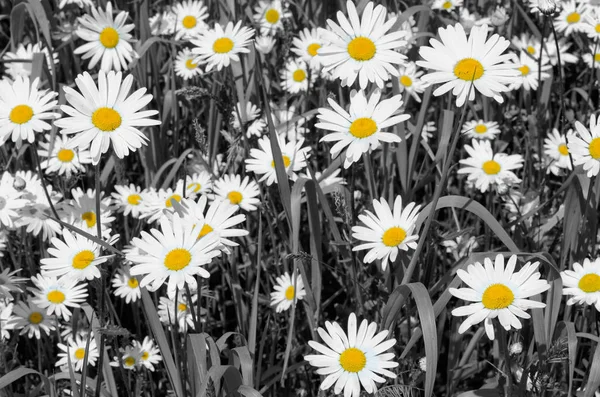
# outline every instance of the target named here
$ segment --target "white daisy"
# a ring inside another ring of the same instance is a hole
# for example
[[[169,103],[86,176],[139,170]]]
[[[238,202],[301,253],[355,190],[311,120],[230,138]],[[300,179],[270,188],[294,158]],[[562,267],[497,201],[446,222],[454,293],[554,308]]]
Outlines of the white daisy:
[[[555,175],[559,175],[561,169],[566,169],[571,170],[572,168],[569,152],[567,145],[567,140],[565,136],[560,134],[557,129],[553,129],[544,140],[544,153],[550,160],[547,172],[551,172]],[[569,140],[573,139],[573,131],[569,130],[567,133]]]
[[[175,302],[173,294],[173,299],[166,297],[159,297],[158,314],[161,322],[171,328],[177,320],[178,331],[185,334],[190,329],[195,329],[192,312],[195,308],[194,306],[197,295],[192,295],[193,302],[190,303],[187,298],[187,295],[182,293],[177,298],[177,302]],[[177,315],[173,314],[177,306]]]
[[[147,219],[147,223],[152,223],[158,220],[164,215],[173,213],[173,206],[175,202],[180,203],[183,197],[181,186],[179,192],[176,192],[169,188],[165,190],[163,189],[156,190],[151,188],[147,191],[143,201],[142,213],[139,215],[143,219]]]
[[[124,369],[131,370],[135,370],[140,364],[141,353],[136,346],[126,346],[124,349],[122,348],[119,349],[120,353],[120,357],[115,357],[114,360],[110,364],[111,366],[116,367],[122,366]]]
[[[529,319],[530,315],[524,311],[535,308],[544,308],[546,304],[538,301],[526,299],[550,289],[550,285],[546,280],[540,279],[541,274],[537,271],[539,262],[532,263],[528,262],[518,272],[514,272],[517,261],[516,254],[510,257],[505,268],[503,255],[497,254],[494,264],[490,258],[485,258],[484,265],[478,262],[468,266],[466,271],[461,269],[456,272],[459,277],[469,288],[450,288],[449,292],[456,297],[472,303],[455,309],[451,312],[455,316],[468,316],[459,327],[458,331],[461,335],[472,326],[484,321],[485,330],[488,337],[493,340],[495,336],[492,320],[497,317],[502,327],[508,330],[512,328],[521,329],[522,325],[519,318]]]
[[[105,73],[101,71],[98,74],[98,87],[89,73],[85,72],[76,78],[75,82],[82,94],[69,87],[64,87],[67,102],[72,106],[62,105],[61,110],[70,115],[53,123],[61,129],[63,134],[78,134],[70,143],[72,147],[86,147],[91,144],[91,152],[94,164],[99,163],[101,155],[107,152],[110,144],[118,158],[122,158],[145,144],[148,139],[137,127],[160,125],[160,121],[148,118],[159,113],[155,110],[139,111],[153,99],[151,94],[145,94],[146,88],[141,88],[128,96],[133,83],[133,75],[128,75],[123,81],[121,72],[116,73],[112,71]]]
[[[174,40],[178,41],[182,39],[187,39],[196,38],[208,27],[204,21],[208,18],[207,8],[202,1],[194,0],[187,0],[180,3],[176,3],[172,8],[172,12],[176,17],[175,29],[176,33]]]
[[[403,104],[401,95],[397,95],[391,98],[380,101],[381,93],[378,89],[372,93],[368,101],[363,90],[357,92],[353,90],[350,95],[350,107],[348,113],[332,99],[328,97],[328,103],[334,109],[320,108],[318,117],[320,121],[315,127],[333,132],[321,138],[320,142],[337,142],[331,149],[332,158],[336,158],[341,151],[347,147],[343,168],[347,168],[353,163],[358,161],[365,152],[378,148],[381,142],[393,143],[401,141],[400,137],[392,133],[384,132],[384,130],[410,118],[408,114],[398,114]]]
[[[216,198],[229,201],[232,205],[237,205],[245,211],[255,211],[260,203],[260,192],[258,184],[247,176],[242,179],[240,175],[236,174],[237,175],[225,175],[214,183],[213,190]]]
[[[264,35],[262,36],[257,36],[255,39],[255,46],[257,50],[261,53],[265,55],[269,54],[273,49],[276,43],[276,38],[273,36]]]
[[[190,49],[186,48],[179,52],[175,61],[174,66],[176,75],[177,75],[183,78],[183,80],[188,80],[198,76],[202,75],[202,70],[197,63],[194,62],[195,56]]]
[[[577,262],[572,265],[573,270],[566,270],[560,273],[563,283],[563,295],[570,296],[566,305],[594,305],[596,310],[600,311],[600,257],[593,260],[585,258],[582,265]]]
[[[36,236],[40,235],[44,241],[48,241],[52,237],[61,232],[62,226],[56,220],[52,219],[54,215],[43,188],[42,183],[38,183],[28,188],[27,194],[22,197],[29,199],[28,204],[22,208],[19,224],[26,227],[26,232]],[[61,195],[53,191],[51,186],[46,187],[48,195],[60,218],[65,214],[59,203]]]
[[[13,177],[6,171],[3,175],[0,184],[0,226],[4,226],[7,228],[11,228],[14,226],[14,222],[18,219],[20,210],[27,204],[27,200],[22,198],[22,192],[14,189],[12,181],[13,181]]]
[[[43,331],[47,337],[49,336],[51,331],[55,330],[55,324],[57,320],[54,316],[48,316],[45,310],[39,307],[28,298],[27,302],[21,301],[13,308],[13,312],[14,316],[11,321],[11,327],[14,329],[20,330],[20,335],[26,334],[29,339],[34,337],[39,340],[41,337],[41,331]]]
[[[46,142],[39,141],[41,148],[38,152],[38,156],[47,158],[40,163],[41,168],[48,174],[56,173],[69,179],[73,174],[78,174],[86,171],[86,164],[91,164],[92,160],[89,150],[86,148],[81,148],[78,150],[71,149],[72,145],[68,137],[57,134],[54,138],[54,142],[51,142],[51,135],[45,134]]]
[[[88,233],[95,236],[97,235],[97,222],[99,221],[101,225],[101,232],[103,237],[108,238],[111,231],[110,225],[116,219],[112,214],[112,201],[110,197],[104,198],[104,192],[100,192],[100,217],[96,212],[96,191],[91,189],[84,192],[81,188],[76,188],[71,191],[73,198],[70,207],[65,207],[65,210],[70,212],[70,223]]]
[[[562,2],[562,9],[559,15],[555,19],[555,26],[557,31],[563,33],[566,37],[570,36],[572,32],[582,32],[586,31],[586,19],[589,12],[588,6],[584,2],[578,3],[574,0],[569,1]]]
[[[598,174],[600,170],[600,119],[597,120],[595,114],[590,115],[590,131],[580,121],[575,121],[575,127],[577,134],[570,139],[568,145],[568,149],[572,157],[574,166],[583,165],[583,169],[586,171],[589,178]]]
[[[359,397],[361,390],[361,384],[367,393],[374,393],[377,389],[376,383],[385,383],[385,377],[395,379],[396,375],[388,369],[399,367],[398,363],[394,361],[395,353],[383,353],[397,344],[394,338],[388,338],[389,330],[383,330],[377,333],[377,323],[363,320],[357,330],[357,319],[355,314],[351,313],[348,319],[348,333],[346,333],[337,322],[325,322],[326,330],[319,327],[317,331],[325,345],[312,340],[307,343],[320,354],[308,355],[304,357],[312,366],[317,367],[316,373],[320,375],[327,375],[320,386],[320,390],[326,390],[335,384],[334,393],[339,394],[344,390],[344,397]]]
[[[196,40],[192,40],[192,44],[196,46],[191,51],[198,56],[193,62],[206,64],[206,73],[215,68],[219,70],[229,66],[231,61],[239,62],[239,53],[250,53],[248,46],[254,35],[254,29],[241,26],[242,21],[238,21],[236,25],[229,21],[224,30],[220,24],[215,24],[214,29],[207,29],[202,32],[200,37]]]
[[[260,109],[252,103],[248,101],[244,109],[242,107],[240,103],[238,102],[235,109],[231,113],[233,117],[232,126],[237,130],[241,130],[246,129],[246,136],[249,138],[253,136],[261,137],[268,123],[262,118],[260,118]]]
[[[551,68],[548,58],[542,56],[541,69],[541,73],[539,73],[539,61],[533,58],[523,51],[521,51],[519,57],[515,57],[513,61],[518,67],[520,74],[509,87],[511,90],[516,90],[522,87],[526,91],[532,90],[535,91],[538,87],[540,76],[542,81],[550,77],[548,72]]]
[[[319,70],[321,65],[317,51],[325,44],[317,29],[310,30],[306,28],[299,33],[298,37],[295,37],[292,41],[293,48],[290,50],[304,61],[304,62],[308,64],[311,70]]]
[[[462,25],[457,24],[453,26],[449,25],[445,28],[439,28],[438,33],[442,41],[435,39],[430,39],[430,47],[421,47],[419,53],[424,60],[417,61],[417,65],[435,71],[422,77],[423,82],[434,84],[444,83],[433,92],[434,96],[439,96],[451,90],[453,95],[457,96],[456,105],[460,107],[468,100],[474,100],[476,90],[486,97],[493,97],[499,104],[504,101],[501,93],[509,90],[507,85],[513,82],[515,78],[519,73],[515,65],[507,62],[512,55],[503,53],[509,46],[511,42],[496,34],[487,39],[488,27],[484,25],[472,28],[468,40]]]
[[[8,331],[13,329],[14,325],[12,312],[15,304],[4,301],[0,301],[0,341],[5,341],[10,339],[10,334]]]
[[[71,4],[75,5],[80,8],[89,7],[94,7],[93,1],[89,0],[60,0],[59,6],[58,4],[59,9],[63,9],[66,5],[71,5]]]
[[[464,1],[460,0],[435,0],[430,8],[435,9],[442,10],[450,12],[456,9],[457,8],[462,7]]]
[[[71,338],[67,341],[68,345],[58,342],[57,347],[62,351],[56,356],[60,359],[56,362],[55,366],[60,367],[66,366],[68,369],[69,361],[70,356],[70,361],[75,371],[80,372],[83,368],[84,363],[87,359],[87,364],[94,367],[99,356],[99,354],[94,337],[90,336],[89,347],[87,338],[82,338],[78,335],[75,339]]]
[[[18,269],[11,272],[9,268],[5,268],[0,274],[0,300],[14,300],[12,293],[22,293],[23,289],[18,285],[23,283],[29,279],[14,276],[22,269]]]
[[[254,20],[260,27],[260,31],[262,35],[274,35],[279,30],[283,30],[283,21],[293,15],[290,12],[284,9],[283,5],[281,0],[272,0],[268,1],[260,0],[255,8]]]
[[[497,135],[501,133],[498,122],[490,121],[486,121],[479,119],[481,120],[474,120],[466,122],[463,126],[461,132],[466,135],[466,137],[473,139],[483,139],[494,140]]]
[[[209,194],[212,190],[212,175],[205,171],[195,173],[190,177],[189,175],[185,178],[187,197],[195,197],[199,195],[205,195]],[[176,191],[182,191],[183,180],[181,180],[181,185],[179,182],[177,185]]]
[[[584,19],[584,30],[587,34],[590,39],[596,40],[600,39],[600,13],[597,9],[593,9],[588,13]]]
[[[298,300],[302,300],[306,295],[303,282],[302,277],[294,276],[293,278],[286,272],[276,279],[276,284],[273,288],[274,292],[270,293],[271,301],[270,305],[275,307],[277,313],[288,310],[291,307],[292,303]]]
[[[120,269],[115,275],[112,281],[112,285],[115,290],[114,292],[115,296],[125,299],[126,303],[135,302],[141,297],[141,292],[137,278],[129,274],[129,269]]]
[[[122,185],[115,185],[114,188],[117,191],[112,193],[112,196],[122,212],[126,216],[130,214],[134,218],[139,218],[144,202],[143,197],[145,194],[140,187],[133,184],[128,185],[130,186]]]
[[[348,18],[340,12],[336,13],[339,25],[330,19],[326,20],[330,30],[319,28],[319,33],[326,44],[318,50],[319,59],[324,68],[324,72],[332,71],[335,78],[341,79],[343,86],[352,86],[358,77],[361,89],[366,89],[368,82],[375,82],[379,88],[383,88],[385,81],[389,80],[390,75],[397,76],[399,71],[392,64],[400,65],[405,62],[406,57],[395,50],[400,49],[407,45],[406,41],[402,40],[405,35],[403,30],[387,33],[395,23],[396,19],[386,20],[387,9],[382,5],[374,7],[373,2],[368,2],[362,13],[362,17],[360,21],[355,4],[351,0],[347,1]]]
[[[88,295],[86,282],[78,285],[75,280],[68,278],[45,277],[40,274],[31,278],[36,288],[31,290],[35,296],[31,301],[41,308],[45,309],[48,315],[56,314],[57,316],[61,317],[68,322],[71,316],[71,312],[68,307],[80,307],[80,304],[85,302]]]
[[[175,28],[177,21],[177,17],[170,9],[159,13],[149,18],[149,23],[152,35],[157,36],[167,35],[171,35],[175,33]]]
[[[523,158],[520,154],[509,155],[502,153],[498,153],[494,154],[489,140],[472,140],[472,146],[465,145],[465,149],[471,157],[458,161],[465,166],[458,170],[458,174],[468,174],[468,180],[474,183],[476,188],[483,192],[487,191],[490,185],[498,185],[502,186],[511,185],[520,181],[513,171],[523,167]]]
[[[55,65],[58,61],[58,53],[52,53],[52,58],[49,50],[41,45],[41,43],[31,44],[25,45],[20,42],[15,53],[11,52],[6,52],[2,58],[5,62],[6,72],[14,81],[17,77],[30,78],[32,70],[34,54],[41,53],[45,55],[46,59],[46,64],[50,69],[52,61]]]
[[[527,34],[528,33],[523,33],[519,36],[514,36],[511,41],[512,43],[518,50],[526,52],[530,55],[537,59],[541,48],[541,44],[539,40],[536,36]],[[548,41],[544,40],[545,44]]]
[[[146,336],[141,344],[138,340],[133,340],[133,346],[137,347],[141,353],[140,361],[142,365],[151,371],[154,371],[154,365],[158,364],[162,359],[159,348],[155,345],[152,339]]]
[[[274,183],[273,182],[277,183],[277,178],[274,159],[270,141],[268,135],[257,140],[260,148],[252,148],[250,151],[250,158],[245,160],[247,172],[253,171],[257,176],[262,176],[259,182],[266,181],[267,187]],[[282,136],[277,136],[278,144],[282,154],[282,159],[286,173],[291,180],[296,180],[297,176],[296,172],[301,170],[306,167],[308,157],[310,156],[310,147],[301,148],[305,140],[301,137],[297,142],[291,141],[286,143]]]
[[[399,88],[401,93],[405,91],[413,97],[416,101],[420,103],[421,101],[419,94],[423,93],[427,85],[421,81],[422,71],[417,71],[415,62],[409,62],[404,66],[400,66],[398,70],[399,74],[398,80],[399,84]]]
[[[365,209],[365,214],[361,214],[358,218],[366,226],[352,226],[352,237],[364,243],[353,248],[353,251],[369,250],[362,261],[370,263],[377,259],[382,261],[382,270],[386,270],[389,261],[394,262],[397,257],[399,250],[408,251],[409,248],[415,249],[417,245],[418,235],[413,234],[416,220],[419,214],[420,206],[411,202],[404,209],[402,203],[402,197],[398,195],[395,199],[392,209],[384,198],[372,200],[375,213]]]
[[[576,63],[579,61],[579,57],[575,55],[573,50],[569,50],[572,44],[573,43],[564,38],[559,38],[558,45],[559,47],[561,64],[563,65],[570,63]],[[554,66],[558,65],[558,56],[554,36],[550,35],[544,42],[545,54],[550,58],[550,63]]]
[[[301,60],[289,59],[281,73],[281,88],[291,94],[296,94],[302,91],[307,91],[309,87],[314,81],[316,74],[309,71],[307,65]]]
[[[595,69],[600,70],[600,46],[594,44],[589,45],[589,52],[584,53],[582,57],[584,61],[590,69]]]

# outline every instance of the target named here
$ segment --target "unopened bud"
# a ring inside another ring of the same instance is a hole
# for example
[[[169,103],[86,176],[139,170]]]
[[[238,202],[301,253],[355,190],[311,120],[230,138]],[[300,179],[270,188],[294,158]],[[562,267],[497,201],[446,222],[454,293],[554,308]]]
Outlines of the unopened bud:
[[[538,7],[541,13],[542,13],[547,16],[551,16],[555,13],[557,9],[557,5],[556,0],[538,0]]]
[[[13,188],[18,191],[21,191],[25,189],[26,185],[26,181],[22,178],[18,176],[15,176],[13,184]]]
[[[512,344],[511,344],[509,348],[509,351],[511,355],[516,355],[520,354],[523,350],[523,346],[521,342],[516,342]]]
[[[503,25],[509,20],[509,16],[507,13],[506,9],[503,7],[497,7],[491,16],[491,22],[494,26],[499,27]]]
[[[421,371],[425,372],[426,370],[426,357],[421,357],[418,362],[419,366],[421,370]]]

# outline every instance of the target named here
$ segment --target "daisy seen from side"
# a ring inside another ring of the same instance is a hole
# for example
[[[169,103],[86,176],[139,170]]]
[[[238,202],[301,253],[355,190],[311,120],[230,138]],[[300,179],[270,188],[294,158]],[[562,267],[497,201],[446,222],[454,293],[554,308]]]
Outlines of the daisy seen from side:
[[[277,182],[277,178],[274,158],[269,137],[265,136],[258,140],[259,148],[252,148],[250,151],[250,158],[245,160],[246,170],[253,172],[260,177],[259,182],[264,182],[269,186]],[[293,141],[286,142],[282,136],[278,134],[277,138],[279,147],[281,151],[283,164],[287,175],[290,180],[297,180],[297,172],[306,167],[307,160],[310,155],[311,147],[302,147],[304,142],[303,138]]]
[[[558,175],[562,169],[572,170],[572,165],[567,144],[567,140],[565,136],[559,133],[558,129],[553,129],[547,136],[544,141],[544,153],[550,161],[547,172],[551,172],[555,175]],[[571,141],[574,132],[570,129],[567,133]]]
[[[498,122],[492,121],[486,121],[479,119],[481,120],[474,120],[466,122],[463,126],[461,132],[467,137],[473,139],[483,139],[494,140],[497,135],[501,133]]]

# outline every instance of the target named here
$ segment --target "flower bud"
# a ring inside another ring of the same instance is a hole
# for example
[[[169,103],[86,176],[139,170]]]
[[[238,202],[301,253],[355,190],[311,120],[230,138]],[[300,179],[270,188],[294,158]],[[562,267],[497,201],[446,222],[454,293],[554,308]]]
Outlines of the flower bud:
[[[547,16],[551,16],[555,13],[557,9],[557,5],[556,0],[538,0],[538,7],[541,13],[542,13]]]

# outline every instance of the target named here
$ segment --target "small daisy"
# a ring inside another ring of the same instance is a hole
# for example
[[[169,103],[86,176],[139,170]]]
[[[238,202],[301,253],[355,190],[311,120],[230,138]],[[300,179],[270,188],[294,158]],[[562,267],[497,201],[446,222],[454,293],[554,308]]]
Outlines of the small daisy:
[[[464,1],[460,0],[435,0],[432,5],[431,8],[433,9],[442,10],[450,12],[456,9],[457,8],[462,7]]]
[[[474,120],[467,122],[463,125],[462,132],[467,137],[473,139],[483,139],[494,140],[497,135],[501,133],[498,122],[490,121],[486,121],[479,119],[481,120]]]
[[[426,85],[421,81],[422,71],[417,71],[415,62],[409,62],[404,66],[400,66],[398,70],[399,74],[398,80],[399,84],[399,88],[401,93],[405,91],[413,97],[417,102],[421,102],[419,95],[424,92]]]
[[[141,88],[132,94],[128,95],[133,83],[133,75],[128,75],[123,81],[121,72],[116,73],[112,71],[105,73],[101,71],[98,74],[98,87],[89,73],[85,72],[76,78],[75,82],[82,94],[69,87],[64,87],[66,99],[71,106],[62,105],[61,110],[70,115],[53,123],[61,129],[63,134],[78,134],[71,142],[72,147],[86,147],[91,144],[91,152],[94,165],[99,163],[101,155],[107,152],[111,145],[118,158],[122,158],[135,151],[145,144],[148,139],[137,127],[160,125],[160,121],[148,118],[159,113],[155,110],[138,111],[149,103],[153,98],[151,94],[145,94],[146,88]]]
[[[193,295],[192,300],[193,300],[192,304],[189,303],[186,294],[179,294],[176,303],[174,299],[170,299],[166,297],[160,297],[158,308],[158,314],[161,322],[171,328],[177,320],[178,331],[185,334],[190,329],[195,329],[192,312],[197,295]],[[174,312],[175,306],[177,306],[177,314],[175,317]]]
[[[75,281],[90,280],[100,277],[99,265],[106,262],[108,258],[100,255],[100,247],[94,242],[78,234],[73,234],[65,228],[62,232],[62,240],[56,237],[51,239],[52,247],[48,248],[48,252],[52,257],[40,259],[42,275],[46,277],[64,277]]]
[[[301,277],[295,276],[293,278],[286,272],[276,279],[276,285],[272,288],[275,290],[271,294],[271,306],[274,306],[277,313],[288,310],[294,301],[301,300],[306,296],[306,293],[303,282]]]
[[[272,36],[264,35],[266,36],[259,36],[255,38],[255,46],[257,50],[261,53],[265,55],[269,54],[273,49],[276,43],[276,38]]]
[[[237,130],[241,130],[246,129],[246,136],[249,138],[253,136],[261,137],[266,128],[267,124],[263,118],[260,118],[260,109],[250,101],[246,102],[245,115],[239,102],[236,107],[231,113],[233,117],[232,126]]]
[[[144,205],[142,209],[143,211],[140,216],[141,218],[146,219],[148,223],[152,223],[158,220],[164,215],[173,213],[173,206],[175,202],[180,203],[183,198],[181,186],[180,189],[177,193],[170,188],[165,190],[161,188],[157,191],[153,189],[148,190],[144,198]]]
[[[135,24],[125,24],[128,17],[128,12],[122,11],[113,19],[113,12],[110,0],[106,5],[106,12],[99,8],[92,7],[91,10],[92,15],[86,14],[78,19],[80,25],[76,32],[77,36],[88,42],[74,50],[74,54],[83,54],[82,59],[87,59],[91,58],[87,69],[93,69],[100,62],[100,69],[105,72],[112,70],[127,70],[129,65],[134,58],[138,56],[131,45],[132,39],[130,32],[135,28]]]
[[[228,200],[233,205],[237,205],[245,211],[255,211],[260,203],[260,192],[258,184],[254,180],[250,180],[249,176],[246,176],[242,179],[240,175],[225,175],[220,179],[215,181],[213,189],[216,197],[224,200]]]
[[[348,330],[347,334],[337,322],[325,322],[326,330],[319,327],[317,331],[325,345],[312,340],[308,342],[309,346],[321,354],[309,355],[304,357],[312,366],[317,367],[316,373],[320,375],[327,375],[320,386],[320,390],[326,390],[335,384],[334,393],[339,394],[344,390],[344,397],[359,397],[361,390],[361,385],[367,393],[374,393],[377,389],[376,383],[385,383],[385,377],[395,379],[397,375],[389,370],[398,367],[398,363],[394,361],[395,353],[383,353],[396,345],[396,339],[388,338],[389,330],[383,330],[377,333],[377,323],[363,320],[357,330],[357,319],[355,314],[351,313],[348,319]]]
[[[310,84],[314,83],[314,78],[316,74],[310,73],[306,64],[301,60],[289,59],[286,64],[285,67],[281,72],[281,88],[291,94],[296,94],[302,91],[307,91]]]
[[[575,0],[562,2],[562,9],[559,15],[555,19],[555,26],[557,31],[563,33],[566,38],[574,32],[582,32],[586,31],[586,19],[589,12],[587,5],[583,2],[578,4]]]
[[[73,175],[87,171],[85,164],[91,164],[92,160],[89,150],[86,148],[81,148],[78,150],[74,150],[69,138],[59,134],[55,135],[53,144],[51,141],[51,135],[45,134],[46,142],[39,141],[41,148],[38,152],[38,156],[47,158],[40,163],[41,168],[48,174],[52,174],[56,173],[61,176],[69,178]],[[53,149],[50,155],[50,148]]]
[[[57,322],[54,316],[48,316],[45,310],[39,307],[29,299],[27,303],[22,301],[17,303],[17,304],[14,308],[14,316],[11,322],[11,326],[15,329],[21,330],[20,335],[26,334],[29,339],[34,337],[39,340],[41,337],[41,331],[43,331],[47,336],[50,335],[50,331],[56,330],[53,324]]]
[[[570,49],[572,43],[563,37],[559,39],[558,44],[560,55],[561,64],[563,65],[570,63],[575,63],[579,62],[579,57],[575,55],[573,50]],[[558,56],[555,41],[553,35],[550,35],[544,42],[545,54],[549,57],[551,65],[555,66],[558,65]]]
[[[551,172],[555,175],[559,175],[561,169],[566,169],[571,170],[572,168],[566,137],[560,134],[557,129],[553,129],[544,140],[544,154],[549,158],[551,162],[548,168],[548,172]],[[573,139],[573,131],[569,130],[567,134],[569,136],[569,140]]]
[[[133,345],[141,352],[140,363],[145,367],[151,371],[154,371],[154,365],[158,364],[162,359],[159,348],[155,345],[152,339],[146,336],[141,344],[138,340],[133,340]]]
[[[60,114],[55,112],[58,102],[55,98],[57,93],[45,90],[38,90],[39,78],[30,83],[29,78],[17,77],[13,83],[6,80],[0,81],[0,127],[0,145],[10,138],[20,146],[23,141],[34,143],[35,134],[52,129],[48,121],[59,118]]]
[[[202,1],[194,0],[188,0],[181,3],[177,3],[173,6],[172,11],[176,16],[175,31],[176,31],[175,40],[196,38],[208,27],[204,21],[208,18],[207,8]]]
[[[539,73],[539,61],[533,58],[523,51],[520,51],[520,58],[515,57],[512,61],[516,64],[521,75],[516,78],[509,88],[513,90],[516,90],[522,87],[526,91],[532,90],[535,91],[538,87],[540,76],[542,81],[550,77],[548,72],[551,68],[548,58],[542,56],[541,73]]]
[[[323,174],[317,170],[314,174],[315,179],[318,181],[320,187],[323,192],[323,194],[327,194],[338,191],[341,187],[341,186],[346,184],[344,178],[338,176],[342,170],[338,168],[326,176],[322,177]],[[309,179],[313,179],[308,173],[300,175],[304,178]]]
[[[572,265],[573,270],[566,270],[560,273],[563,283],[563,294],[571,297],[567,300],[567,305],[594,305],[596,310],[600,311],[600,257],[593,260],[585,258],[582,264],[576,262]]]
[[[207,64],[206,68],[206,72],[210,72],[215,67],[218,71],[229,66],[231,61],[239,62],[239,53],[250,53],[248,46],[254,35],[254,29],[241,26],[242,21],[238,21],[236,25],[229,21],[224,30],[220,24],[215,24],[214,29],[206,29],[197,40],[192,40],[192,44],[197,46],[191,50],[197,56],[194,62],[202,64]]]
[[[194,62],[195,56],[190,49],[186,48],[179,52],[175,61],[175,74],[183,78],[183,80],[188,80],[200,75],[203,73],[202,70],[197,63]]]
[[[1,58],[5,61],[6,72],[12,80],[16,80],[19,77],[28,78],[31,76],[34,54],[41,53],[45,55],[47,64],[49,68],[52,62],[56,64],[58,61],[58,54],[53,52],[51,58],[49,50],[41,45],[40,43],[24,45],[20,43],[19,44],[15,52],[8,52]]]
[[[595,69],[600,70],[600,46],[593,44],[589,46],[589,52],[586,52],[582,57],[584,61],[590,69]]]
[[[509,46],[511,42],[496,34],[487,39],[488,25],[477,26],[472,29],[468,39],[462,25],[456,23],[455,27],[448,24],[447,28],[439,28],[438,33],[442,41],[435,39],[430,39],[431,47],[421,47],[419,53],[424,60],[416,62],[418,66],[433,70],[433,72],[421,77],[424,82],[432,84],[444,83],[432,93],[436,96],[440,96],[451,90],[453,95],[457,96],[456,105],[460,107],[468,100],[474,100],[476,90],[486,97],[492,97],[499,103],[505,102],[500,93],[510,90],[507,85],[513,82],[519,72],[514,64],[508,63],[511,54],[502,54]]]
[[[79,284],[74,280],[67,278],[46,277],[38,275],[31,278],[36,288],[32,290],[35,296],[31,302],[46,310],[47,315],[55,314],[68,322],[71,316],[71,312],[68,307],[80,307],[80,304],[85,302],[88,295],[87,291],[87,283]]]
[[[590,117],[590,131],[579,121],[575,121],[575,128],[578,134],[569,139],[568,150],[571,154],[574,166],[583,165],[583,168],[587,173],[588,178],[597,175],[600,170],[600,119],[596,120],[596,117],[593,113]]]
[[[484,321],[485,330],[489,339],[493,340],[495,336],[492,319],[497,318],[503,328],[508,331],[512,328],[521,329],[522,325],[518,317],[528,319],[532,316],[525,312],[527,309],[544,308],[546,304],[538,301],[526,299],[550,289],[550,285],[546,280],[540,279],[541,274],[537,271],[539,262],[532,263],[528,261],[518,272],[514,272],[517,261],[517,256],[512,254],[505,267],[503,255],[497,254],[494,264],[490,258],[485,258],[484,265],[478,262],[468,266],[466,271],[461,269],[456,272],[459,277],[469,288],[450,288],[449,292],[456,297],[472,303],[452,310],[452,316],[468,316],[459,327],[458,331],[461,335],[472,326]]]
[[[134,218],[139,218],[141,213],[144,201],[143,198],[145,192],[142,192],[141,188],[131,183],[129,186],[123,185],[115,185],[114,188],[117,191],[112,193],[112,196],[122,212],[125,216],[130,215]]]
[[[90,336],[89,347],[87,338],[82,338],[78,335],[76,339],[70,338],[67,345],[60,343],[56,346],[62,351],[56,356],[60,359],[56,362],[55,366],[60,367],[66,366],[68,369],[69,361],[69,356],[71,364],[76,372],[81,371],[86,360],[88,365],[95,366],[96,360],[98,359],[99,355],[98,349],[94,338]]]
[[[115,296],[125,299],[126,303],[135,302],[141,297],[141,291],[139,287],[139,283],[136,277],[131,276],[128,269],[126,270],[121,269],[117,272],[112,280],[112,285],[115,290],[114,292]]]
[[[150,234],[144,231],[141,232],[141,238],[134,238],[131,244],[140,250],[140,254],[129,254],[126,258],[135,264],[130,271],[132,276],[144,275],[139,285],[153,291],[158,289],[168,280],[169,289],[175,290],[176,285],[180,290],[187,284],[194,288],[197,284],[194,276],[199,275],[204,278],[210,277],[210,273],[203,267],[211,262],[213,258],[221,254],[217,249],[218,239],[210,237],[198,239],[202,226],[182,221],[178,215],[174,215],[171,221],[165,217],[160,219],[160,230],[152,229]]]
[[[467,8],[462,8],[459,13],[459,21],[465,30],[465,32],[470,33],[471,29],[475,26],[480,26],[485,24],[489,26],[492,25],[492,20],[488,17],[482,18],[479,14],[475,13],[470,13]]]
[[[273,182],[277,183],[277,178],[274,159],[270,141],[268,136],[258,139],[258,144],[260,148],[252,148],[250,151],[250,158],[245,160],[247,172],[253,171],[257,176],[263,175],[259,182],[266,181],[267,187],[274,183]],[[308,157],[310,156],[310,147],[301,148],[305,140],[301,138],[297,141],[291,141],[286,143],[283,137],[280,134],[277,138],[279,147],[281,151],[286,174],[292,180],[296,180],[297,176],[296,172],[301,170],[306,167]]]
[[[70,206],[64,209],[70,212],[70,223],[88,233],[95,236],[97,235],[97,222],[99,221],[101,225],[101,232],[103,237],[109,237],[111,230],[110,225],[116,219],[112,214],[112,199],[109,197],[104,198],[104,192],[100,192],[100,217],[96,212],[96,194],[95,190],[89,189],[85,192],[80,188],[76,188],[71,191],[73,198]]]
[[[22,269],[11,271],[6,267],[0,274],[0,300],[14,300],[12,293],[22,293],[23,289],[18,285],[23,283],[29,279],[14,276]]]
[[[596,40],[600,40],[600,14],[597,10],[593,10],[587,14],[584,21],[584,30],[587,34],[590,39]]]
[[[363,90],[357,92],[353,90],[350,95],[350,108],[348,113],[332,99],[328,97],[328,103],[334,109],[320,108],[318,117],[320,121],[315,127],[333,132],[321,138],[320,142],[336,142],[331,149],[331,157],[336,158],[341,151],[347,147],[344,163],[344,168],[349,168],[351,164],[358,161],[365,152],[378,148],[381,142],[393,143],[401,141],[400,137],[392,133],[382,131],[410,118],[408,114],[398,114],[403,104],[401,95],[397,95],[391,98],[380,101],[381,93],[378,89],[372,93],[368,101]]]
[[[255,12],[254,17],[255,22],[260,25],[260,31],[262,35],[274,35],[279,30],[283,30],[283,21],[293,15],[290,12],[284,9],[283,5],[281,0],[274,0],[268,1],[260,0],[258,4],[254,9]]]
[[[198,173],[194,173],[191,177],[189,176],[185,179],[187,196],[190,197],[195,197],[199,195],[204,195],[209,194],[212,190],[212,175],[205,171],[203,171]],[[182,191],[181,186],[176,187],[176,191]],[[183,181],[181,181],[181,185],[183,185]]]
[[[125,369],[129,370],[133,370],[140,365],[141,352],[139,350],[136,346],[126,346],[124,349],[120,348],[121,357],[115,357],[114,361],[110,363],[111,366],[116,367],[121,366]]]
[[[372,200],[375,213],[366,210],[364,214],[359,215],[359,220],[366,226],[352,226],[352,237],[364,243],[353,248],[353,251],[369,250],[362,261],[370,263],[377,259],[382,261],[382,270],[386,270],[389,261],[394,262],[397,257],[399,250],[408,251],[409,248],[415,249],[417,245],[418,235],[414,234],[415,222],[419,213],[420,206],[410,202],[404,209],[402,203],[402,197],[397,195],[392,209],[384,198]]]
[[[304,61],[304,62],[308,64],[312,71],[320,69],[320,58],[317,52],[324,44],[324,43],[317,29],[310,30],[306,28],[300,32],[298,37],[294,38],[292,41],[293,48],[290,50]]]
[[[366,89],[368,82],[375,82],[380,89],[384,87],[384,81],[389,80],[390,75],[397,76],[399,71],[391,65],[401,65],[405,63],[406,57],[395,50],[405,47],[407,43],[402,39],[405,35],[403,30],[387,33],[395,24],[396,18],[386,20],[387,9],[382,5],[374,6],[373,2],[368,2],[362,13],[362,20],[360,20],[354,2],[350,1],[346,2],[348,13],[348,18],[340,12],[336,15],[339,25],[330,19],[326,20],[330,30],[319,28],[319,33],[326,44],[318,50],[319,60],[324,67],[323,72],[332,71],[335,79],[340,78],[343,86],[352,86],[357,78],[361,89]]]
[[[472,140],[472,146],[465,145],[465,149],[471,157],[458,161],[465,166],[457,171],[460,174],[468,174],[468,181],[474,182],[476,188],[485,193],[491,185],[501,185],[499,186],[511,185],[520,181],[513,171],[523,167],[523,158],[520,154],[509,155],[502,153],[498,153],[494,154],[489,140]]]

